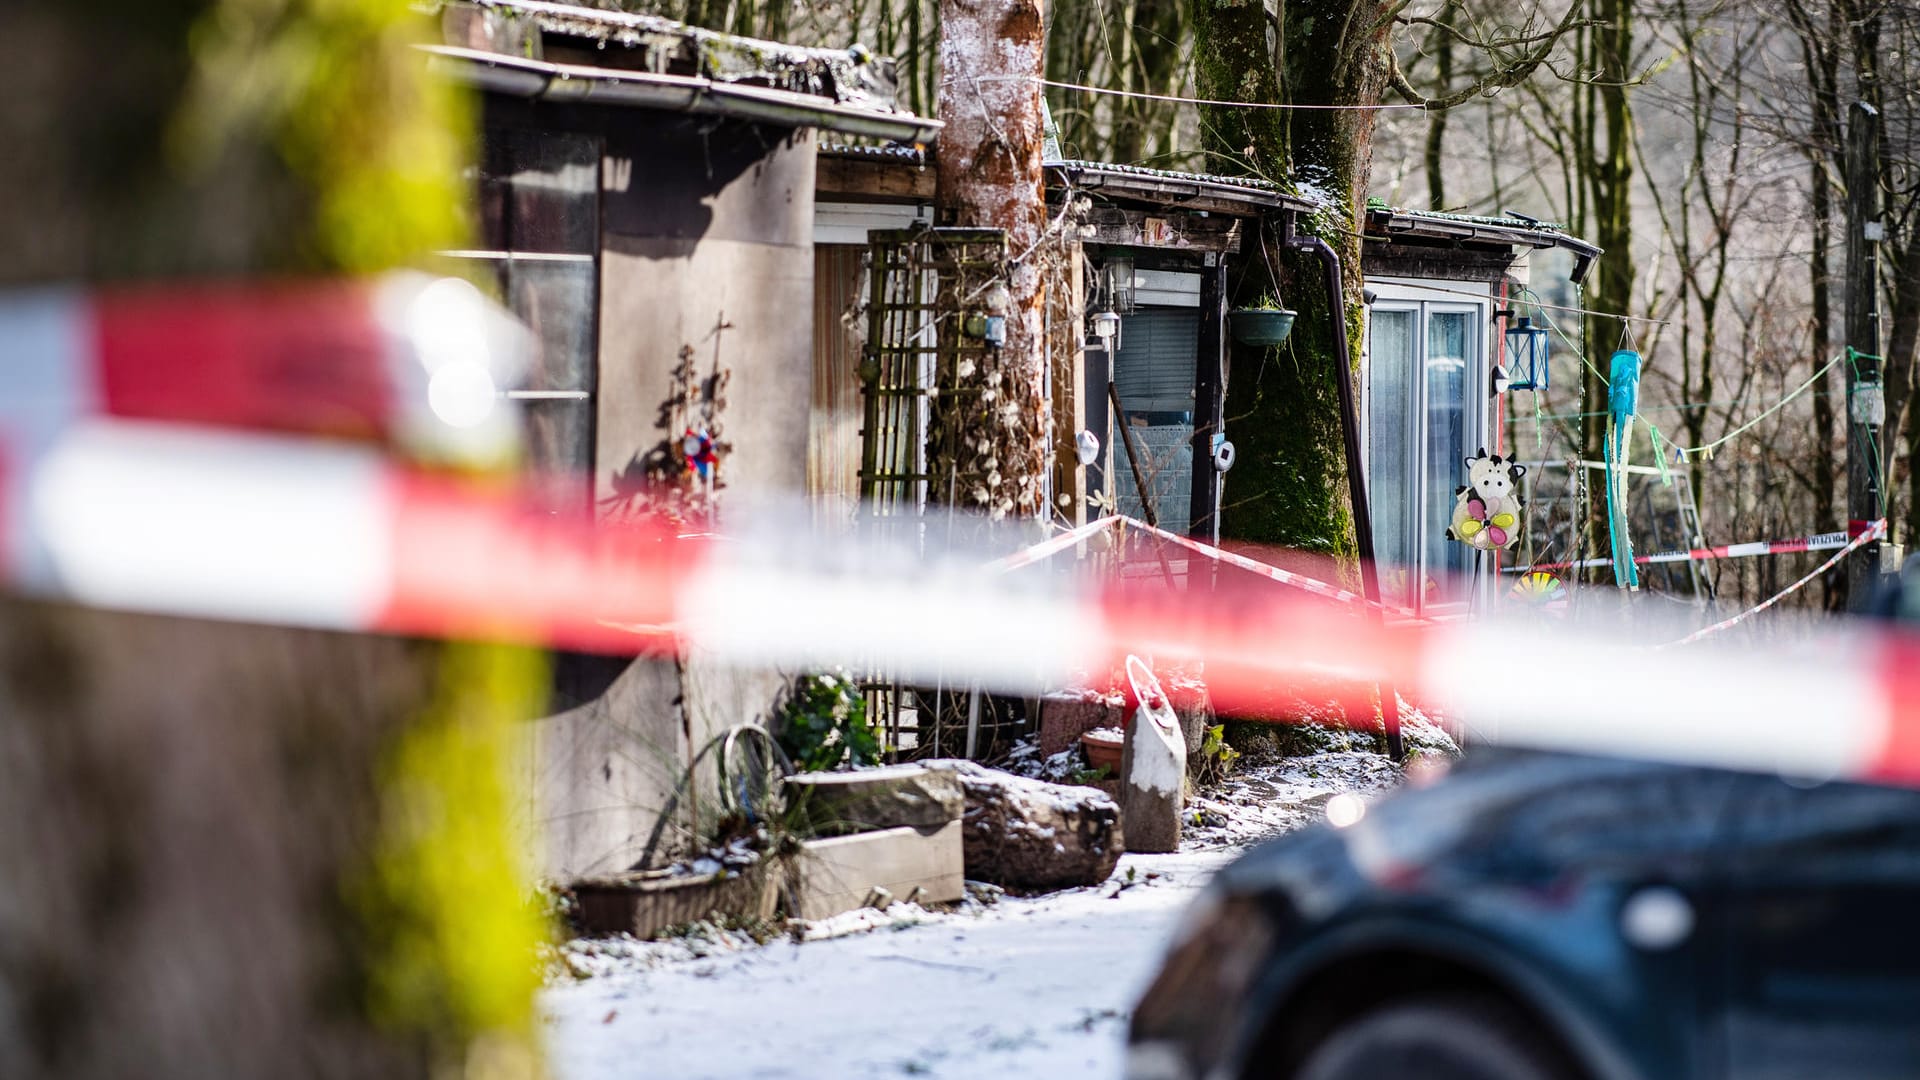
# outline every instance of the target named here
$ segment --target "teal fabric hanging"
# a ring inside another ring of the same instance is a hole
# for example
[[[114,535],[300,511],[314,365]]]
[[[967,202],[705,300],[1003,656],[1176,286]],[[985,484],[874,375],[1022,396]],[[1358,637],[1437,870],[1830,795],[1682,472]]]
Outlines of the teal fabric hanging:
[[[1627,482],[1633,424],[1637,410],[1637,395],[1642,360],[1637,350],[1621,349],[1612,355],[1608,395],[1608,418],[1604,450],[1604,458],[1611,555],[1616,585],[1623,588],[1637,589],[1639,585],[1637,566],[1634,560],[1628,523],[1628,491]]]

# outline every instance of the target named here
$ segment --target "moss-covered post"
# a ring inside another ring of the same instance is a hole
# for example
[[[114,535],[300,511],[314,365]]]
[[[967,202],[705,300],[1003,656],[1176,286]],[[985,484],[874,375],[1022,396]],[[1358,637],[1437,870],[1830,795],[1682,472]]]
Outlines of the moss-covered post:
[[[0,1074],[8,1077],[537,1076],[540,1072],[532,1004],[538,922],[509,823],[511,725],[540,706],[541,661],[522,649],[406,641],[102,612],[0,597],[0,913]],[[465,246],[462,166],[471,112],[451,87],[430,80],[414,44],[432,25],[399,0],[121,0],[83,5],[12,5],[0,10],[0,37],[13,44],[9,98],[0,111],[0,289],[42,284],[359,274],[415,263],[435,247]]]

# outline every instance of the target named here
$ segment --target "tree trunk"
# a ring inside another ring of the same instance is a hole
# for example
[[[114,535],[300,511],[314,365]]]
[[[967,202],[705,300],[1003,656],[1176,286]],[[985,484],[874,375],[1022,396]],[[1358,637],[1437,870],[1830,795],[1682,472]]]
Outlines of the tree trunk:
[[[1632,116],[1625,85],[1631,74],[1633,37],[1630,0],[1590,0],[1596,25],[1588,38],[1594,81],[1583,88],[1588,119],[1585,174],[1591,209],[1590,238],[1604,250],[1595,267],[1585,298],[1590,309],[1624,315],[1631,311],[1636,269],[1632,247]],[[1587,353],[1597,371],[1589,369],[1582,375],[1582,455],[1594,461],[1603,458],[1607,403],[1606,368],[1623,329],[1620,321],[1598,315],[1587,318]],[[1605,533],[1607,520],[1605,498],[1591,498],[1587,526],[1595,536]],[[1594,144],[1604,133],[1604,144]]]
[[[1231,537],[1333,554],[1352,572],[1353,551],[1336,379],[1354,379],[1355,371],[1339,369],[1333,334],[1347,334],[1351,357],[1361,356],[1362,281],[1358,221],[1364,207],[1375,113],[1366,109],[1294,110],[1204,107],[1201,114],[1215,153],[1254,174],[1285,184],[1302,183],[1330,205],[1299,225],[1326,240],[1341,257],[1348,321],[1337,327],[1325,296],[1323,269],[1308,256],[1283,251],[1269,234],[1230,285],[1233,303],[1249,303],[1274,292],[1300,313],[1293,334],[1279,350],[1234,346],[1229,366],[1226,416],[1240,456],[1223,494],[1222,531]],[[1196,15],[1196,67],[1201,97],[1237,101],[1349,106],[1379,104],[1391,67],[1384,6],[1371,0],[1296,2],[1283,5],[1276,61],[1267,51],[1267,17],[1260,3],[1199,5]]]
[[[940,224],[1005,230],[1012,259],[1008,272],[1005,341],[992,360],[959,377],[958,394],[939,407],[974,410],[964,429],[989,434],[990,450],[954,447],[951,460],[929,464],[936,478],[952,474],[960,504],[999,517],[1031,519],[1045,515],[1052,405],[1046,392],[1043,322],[1045,252],[1040,250],[1046,223],[1042,161],[1043,136],[1040,78],[1045,64],[1042,0],[941,0],[941,118],[945,123],[937,163],[937,200]],[[993,305],[990,297],[973,302],[986,314]]]
[[[1812,217],[1812,248],[1809,261],[1809,278],[1811,289],[1811,366],[1817,371],[1830,361],[1833,351],[1830,251],[1833,214],[1831,188],[1818,151],[1809,152]],[[1836,501],[1836,478],[1839,468],[1835,447],[1836,418],[1830,388],[1834,384],[1830,376],[1819,379],[1812,389],[1814,459],[1812,466],[1815,532],[1831,532],[1840,527]],[[1831,574],[1822,580],[1822,609],[1831,612],[1840,610],[1843,593]]]
[[[1430,117],[1424,148],[1424,159],[1429,207],[1436,211],[1447,211],[1444,170],[1444,142],[1450,111],[1442,110]],[[1435,61],[1437,97],[1450,92],[1453,74],[1455,47],[1453,37],[1447,30],[1453,27],[1458,6],[1451,3],[1443,7],[1435,19],[1443,25],[1431,38]],[[1498,185],[1498,169],[1492,169],[1494,183]],[[1495,198],[1498,207],[1498,192],[1496,187]]]
[[[534,708],[528,653],[102,612],[0,597],[0,912],[0,1074],[8,1077],[445,1076],[483,1067],[503,1077],[538,1073],[532,1011],[534,923],[508,831],[507,724]],[[371,0],[213,3],[13,6],[0,10],[0,37],[17,45],[8,104],[0,107],[0,143],[33,151],[0,154],[0,274],[8,284],[373,271],[413,262],[429,249],[462,245],[459,171],[469,112],[446,85],[430,81],[412,43],[426,29],[405,6]]]

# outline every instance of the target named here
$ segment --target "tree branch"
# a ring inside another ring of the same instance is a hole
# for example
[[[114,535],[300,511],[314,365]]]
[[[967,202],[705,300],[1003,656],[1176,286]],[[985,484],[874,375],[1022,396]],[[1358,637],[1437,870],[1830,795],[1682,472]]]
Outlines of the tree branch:
[[[1510,40],[1517,42],[1537,43],[1537,47],[1523,54],[1510,66],[1494,68],[1462,89],[1434,98],[1423,97],[1414,89],[1401,71],[1395,56],[1389,70],[1389,86],[1410,102],[1431,111],[1449,109],[1478,97],[1523,82],[1548,59],[1554,46],[1562,36],[1582,26],[1595,25],[1596,20],[1578,18],[1582,7],[1574,3],[1557,26],[1540,34]],[[1489,52],[1498,51],[1498,45],[1470,37],[1451,27],[1443,28],[1466,44]],[[1407,21],[1432,22],[1422,16]]]

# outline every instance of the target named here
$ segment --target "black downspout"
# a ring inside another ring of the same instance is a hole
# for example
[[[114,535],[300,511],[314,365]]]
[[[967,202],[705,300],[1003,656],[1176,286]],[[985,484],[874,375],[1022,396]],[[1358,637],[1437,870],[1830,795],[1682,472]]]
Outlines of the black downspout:
[[[1358,416],[1355,399],[1342,271],[1338,255],[1322,238],[1295,234],[1289,217],[1284,244],[1289,248],[1316,254],[1326,269],[1330,306],[1333,314],[1338,367],[1337,388],[1341,411],[1346,471],[1352,508],[1363,595],[1368,600],[1375,619],[1384,626],[1384,617],[1375,559],[1374,537],[1362,463]],[[1389,755],[1397,762],[1405,757],[1394,687],[1380,686],[1381,707]]]

